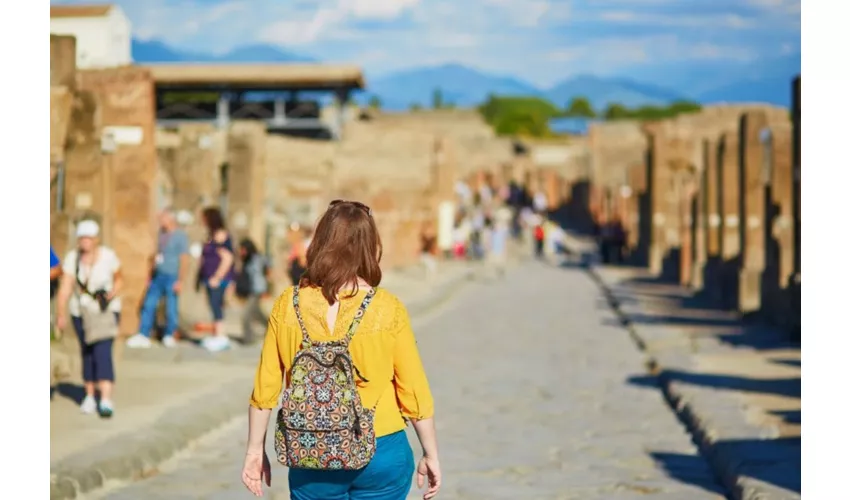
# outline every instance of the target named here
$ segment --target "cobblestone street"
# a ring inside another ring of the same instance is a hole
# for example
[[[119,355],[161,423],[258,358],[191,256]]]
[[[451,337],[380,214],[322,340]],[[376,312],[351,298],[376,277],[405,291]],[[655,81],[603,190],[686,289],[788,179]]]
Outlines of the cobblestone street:
[[[607,500],[645,499],[694,500],[726,498],[707,466],[657,388],[630,384],[628,378],[646,374],[642,356],[607,304],[599,288],[583,270],[529,261],[512,269],[502,281],[479,281],[472,284],[435,312],[413,322],[435,397],[444,485],[438,499]],[[244,499],[250,496],[239,481],[247,427],[245,417],[236,419],[162,466],[156,475],[136,483],[114,486],[86,498],[128,499]],[[271,498],[287,499],[286,469],[274,463]],[[422,498],[415,485],[409,498]],[[411,430],[409,436],[416,450],[420,449]],[[250,387],[245,387],[246,410]]]

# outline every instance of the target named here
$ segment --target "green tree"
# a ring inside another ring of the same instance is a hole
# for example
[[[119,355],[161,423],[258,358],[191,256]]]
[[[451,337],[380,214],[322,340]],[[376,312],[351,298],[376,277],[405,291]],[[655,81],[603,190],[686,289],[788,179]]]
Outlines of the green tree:
[[[433,92],[432,97],[432,109],[441,109],[444,105],[442,90],[440,88],[436,88]]]
[[[589,100],[585,97],[574,97],[567,106],[565,116],[571,117],[588,118],[594,118],[596,114]]]
[[[549,121],[560,114],[560,110],[549,101],[534,97],[502,97],[490,96],[487,101],[479,105],[479,111],[486,122],[491,125],[498,135],[521,135],[539,137],[545,137],[551,135],[549,127]]]
[[[697,112],[701,110],[702,106],[696,102],[682,100],[673,102],[668,108],[670,112],[674,115]]]
[[[630,114],[628,109],[621,104],[617,103],[609,103],[605,110],[604,115],[605,120],[617,120],[629,118]]]
[[[410,110],[413,111],[418,111],[422,109],[422,106],[418,103],[412,103],[409,107]]]
[[[376,95],[372,95],[369,100],[368,103],[369,108],[376,110],[380,109],[382,104],[380,98]]]

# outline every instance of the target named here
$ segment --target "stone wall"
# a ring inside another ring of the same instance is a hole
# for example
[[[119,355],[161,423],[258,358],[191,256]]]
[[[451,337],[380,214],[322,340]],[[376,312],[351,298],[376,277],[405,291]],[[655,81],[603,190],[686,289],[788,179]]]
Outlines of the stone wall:
[[[64,183],[55,182],[51,190],[51,244],[61,255],[73,248],[72,227],[81,217],[94,217],[101,223],[103,243],[115,249],[121,260],[125,285],[123,295],[127,314],[122,315],[121,333],[132,333],[137,327],[137,315],[133,313],[141,300],[148,277],[148,260],[153,253],[155,232],[154,217],[162,193],[158,181],[154,134],[155,129],[153,81],[146,70],[130,67],[93,71],[75,71],[75,43],[73,38],[51,36],[51,157],[53,173],[58,173],[59,164],[63,165]],[[102,152],[102,137],[112,127],[120,127],[119,144],[113,153]],[[65,202],[61,207],[56,205],[56,194],[61,188]]]
[[[129,313],[141,303],[148,278],[148,261],[155,251],[155,214],[161,207],[160,191],[157,183],[157,162],[155,144],[154,84],[150,74],[142,68],[128,67],[116,69],[78,72],[77,81],[79,89],[96,97],[97,109],[95,124],[95,138],[107,127],[124,127],[141,131],[139,142],[119,144],[114,153],[101,154],[96,144],[88,144],[89,165],[100,165],[104,197],[102,207],[104,241],[114,249],[122,261],[125,284],[123,295]],[[122,319],[122,331],[129,334],[137,329],[137,314],[123,314]]]
[[[789,282],[793,282],[795,253],[795,232],[799,235],[799,215],[794,212],[793,135],[787,109],[762,104],[709,106],[700,112],[640,125],[647,142],[642,151],[631,124],[605,124],[594,127],[590,136],[595,189],[602,191],[619,182],[624,182],[635,201],[626,200],[623,210],[600,211],[599,221],[612,217],[620,219],[629,232],[628,245],[633,255],[642,256],[637,263],[647,265],[659,278],[674,280],[700,291],[719,306],[734,309],[744,314],[757,314],[783,325],[791,323],[795,306],[789,302]],[[637,160],[643,156],[644,161],[626,167],[625,182],[622,166],[628,159]]]

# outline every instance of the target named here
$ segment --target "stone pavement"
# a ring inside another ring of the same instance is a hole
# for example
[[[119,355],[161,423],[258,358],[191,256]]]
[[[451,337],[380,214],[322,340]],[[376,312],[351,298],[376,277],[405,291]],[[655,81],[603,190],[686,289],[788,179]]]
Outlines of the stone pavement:
[[[110,420],[79,414],[78,402],[82,397],[78,349],[72,333],[60,341],[71,355],[70,377],[51,388],[51,499],[67,499],[100,487],[106,482],[142,477],[153,472],[158,464],[211,430],[245,411],[248,394],[260,346],[243,347],[234,343],[234,349],[212,355],[189,342],[183,342],[175,349],[154,348],[147,350],[116,349],[118,375],[115,395],[116,415]],[[409,304],[411,315],[423,314],[444,302],[472,278],[470,266],[456,263],[443,265],[431,284],[423,286],[420,271],[409,269],[387,273],[384,286],[395,292]],[[228,330],[238,337],[238,307],[228,309],[229,316],[237,318],[236,322],[231,321]]]
[[[441,499],[476,499],[695,500],[724,498],[724,493],[687,434],[656,388],[629,383],[629,378],[645,373],[643,356],[617,321],[598,286],[581,268],[560,268],[543,262],[525,262],[508,271],[505,281],[476,282],[458,292],[455,298],[433,313],[413,319],[414,327],[435,396],[444,481]],[[115,485],[88,498],[114,499],[237,499],[248,498],[239,478],[246,433],[246,419],[243,415],[200,441],[190,450],[161,467],[155,476],[131,484]],[[272,498],[287,499],[286,469],[273,463]],[[415,486],[409,498],[421,497]]]
[[[638,269],[594,267],[592,272],[609,292],[609,296],[622,315],[621,319],[645,348],[659,376],[638,378],[634,382],[652,385],[659,381],[666,396],[698,440],[713,469],[734,499],[757,500],[800,499],[800,432],[801,412],[800,389],[800,347],[783,340],[783,334],[770,328],[753,324],[743,324],[735,313],[709,309],[699,297],[680,286],[660,283]]]

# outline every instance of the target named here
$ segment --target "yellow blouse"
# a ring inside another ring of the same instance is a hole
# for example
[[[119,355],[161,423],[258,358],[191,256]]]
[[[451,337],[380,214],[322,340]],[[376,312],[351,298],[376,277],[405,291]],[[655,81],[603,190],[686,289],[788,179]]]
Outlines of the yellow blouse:
[[[405,428],[404,418],[423,419],[432,417],[434,412],[433,399],[418,351],[406,308],[396,296],[379,287],[349,346],[353,362],[367,383],[356,376],[358,390],[364,407],[375,407],[375,430],[377,438]],[[283,385],[284,373],[288,382],[295,353],[301,348],[302,335],[296,319],[292,303],[293,288],[289,286],[276,301],[270,317],[250,401],[251,406],[262,409],[276,408]],[[363,289],[349,299],[344,292],[333,333],[329,331],[326,319],[328,305],[319,288],[302,288],[299,294],[301,312],[306,329],[314,341],[329,341],[343,337],[366,293]]]

